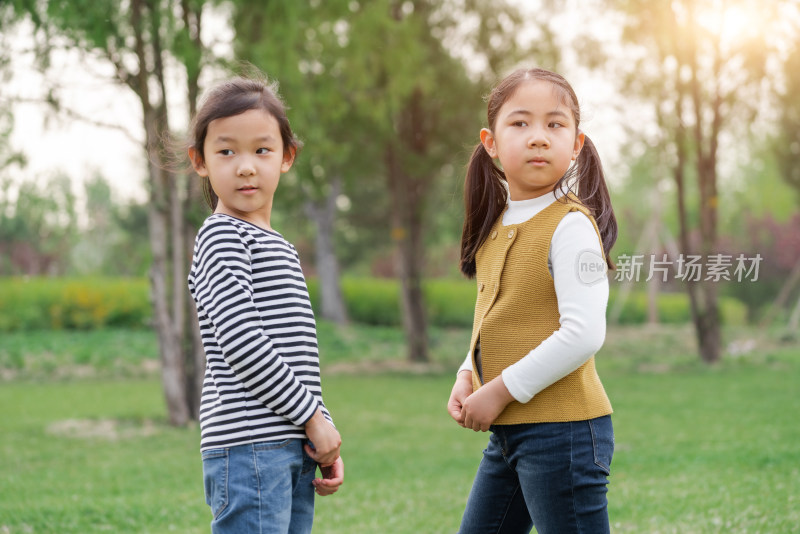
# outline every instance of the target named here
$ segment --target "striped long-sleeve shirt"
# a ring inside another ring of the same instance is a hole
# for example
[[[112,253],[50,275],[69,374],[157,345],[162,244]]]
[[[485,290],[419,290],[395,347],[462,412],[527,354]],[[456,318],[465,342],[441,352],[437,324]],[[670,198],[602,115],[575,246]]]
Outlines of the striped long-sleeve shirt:
[[[304,425],[319,407],[330,420],[322,400],[315,321],[297,252],[281,235],[227,215],[215,214],[208,218],[198,232],[188,286],[197,307],[200,329],[207,362],[200,410],[201,450],[265,441],[305,437]]]

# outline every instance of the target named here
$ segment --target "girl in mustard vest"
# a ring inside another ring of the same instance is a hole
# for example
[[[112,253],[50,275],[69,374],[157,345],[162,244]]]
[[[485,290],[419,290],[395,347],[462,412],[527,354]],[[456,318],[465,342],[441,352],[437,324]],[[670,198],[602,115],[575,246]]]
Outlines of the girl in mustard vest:
[[[461,249],[461,271],[477,281],[477,299],[470,350],[459,372],[448,403],[449,414],[463,427],[492,433],[477,473],[461,523],[460,533],[528,533],[534,525],[539,534],[609,532],[606,492],[614,442],[611,418],[612,408],[595,369],[594,355],[604,341],[608,289],[607,268],[614,268],[608,254],[616,239],[617,227],[598,154],[588,137],[581,130],[578,100],[570,84],[560,75],[540,69],[514,71],[494,88],[488,99],[488,128],[483,128],[469,164],[465,184],[465,216]]]

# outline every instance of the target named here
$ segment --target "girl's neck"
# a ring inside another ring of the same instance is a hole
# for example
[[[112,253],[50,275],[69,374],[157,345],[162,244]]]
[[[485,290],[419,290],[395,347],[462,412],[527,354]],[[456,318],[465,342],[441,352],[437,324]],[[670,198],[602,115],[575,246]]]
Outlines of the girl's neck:
[[[513,199],[509,196],[508,202],[509,206],[518,206],[529,204],[545,203],[549,205],[554,200],[564,196],[564,192],[559,188],[557,189],[548,191],[544,194],[535,197],[517,200]]]
[[[233,210],[227,209],[219,203],[214,213],[227,215],[244,221],[268,231],[274,232],[274,230],[271,226],[269,212],[265,217],[262,213],[260,216],[256,216],[252,213],[244,213]]]
[[[508,200],[508,207],[504,213],[502,223],[506,226],[513,224],[519,224],[528,220],[553,203],[558,198],[562,197],[565,194],[559,189],[555,190],[555,196],[552,191],[544,195],[524,200]]]

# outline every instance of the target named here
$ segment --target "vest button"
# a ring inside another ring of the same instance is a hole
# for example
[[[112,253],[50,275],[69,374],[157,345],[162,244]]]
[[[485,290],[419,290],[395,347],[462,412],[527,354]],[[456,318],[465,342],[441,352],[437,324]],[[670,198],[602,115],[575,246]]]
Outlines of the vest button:
[[[514,231],[513,229],[508,232],[508,237],[509,239],[513,237],[514,235]]]
[[[497,231],[493,231],[493,233],[491,235],[491,239],[495,239],[497,236]]]

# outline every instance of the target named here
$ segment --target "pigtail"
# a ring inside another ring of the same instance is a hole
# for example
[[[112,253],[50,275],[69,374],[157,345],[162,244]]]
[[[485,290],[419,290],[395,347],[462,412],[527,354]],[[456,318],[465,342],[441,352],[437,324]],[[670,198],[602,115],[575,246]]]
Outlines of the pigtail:
[[[618,228],[599,155],[593,143],[588,136],[585,136],[584,144],[572,172],[567,173],[557,186],[564,187],[567,179],[570,183],[570,189],[577,189],[577,196],[581,203],[589,209],[599,229],[608,268],[614,270],[615,266],[610,256],[610,252],[617,239]]]
[[[462,231],[460,269],[466,277],[473,278],[476,273],[475,255],[488,236],[496,220],[501,214],[507,203],[507,190],[505,186],[505,175],[495,164],[483,145],[479,142],[470,159],[467,170],[464,189],[465,217]]]

